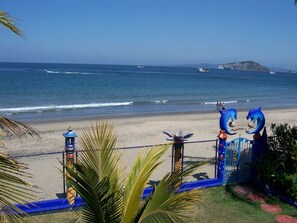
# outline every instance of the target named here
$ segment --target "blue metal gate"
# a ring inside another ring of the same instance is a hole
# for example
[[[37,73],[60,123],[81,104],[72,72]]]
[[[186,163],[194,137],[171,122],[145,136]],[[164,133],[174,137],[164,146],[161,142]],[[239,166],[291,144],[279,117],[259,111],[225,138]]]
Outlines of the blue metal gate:
[[[254,141],[246,139],[247,138],[237,138],[227,143],[226,144],[224,170],[224,180],[223,182],[224,184],[236,182],[243,182],[248,180],[250,176],[251,172],[251,164],[252,150],[252,146]]]

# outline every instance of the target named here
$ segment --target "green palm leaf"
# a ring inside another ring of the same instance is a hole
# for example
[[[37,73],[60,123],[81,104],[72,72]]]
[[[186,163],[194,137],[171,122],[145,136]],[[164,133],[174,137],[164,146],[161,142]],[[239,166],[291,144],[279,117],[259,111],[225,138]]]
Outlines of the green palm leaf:
[[[158,222],[186,222],[191,206],[199,200],[200,190],[187,191],[180,193],[175,193],[183,181],[189,176],[200,166],[209,163],[209,161],[202,162],[195,165],[186,167],[183,171],[167,174],[154,189],[153,193],[143,201],[141,198],[144,189],[149,179],[158,166],[163,162],[159,160],[167,152],[168,145],[158,147],[154,147],[147,152],[140,155],[136,160],[130,172],[126,178],[124,185],[119,174],[122,169],[118,165],[120,157],[114,149],[116,142],[116,138],[110,125],[103,123],[92,127],[91,131],[83,133],[82,146],[84,152],[80,153],[79,159],[78,163],[72,166],[66,166],[67,174],[66,173],[67,181],[77,192],[81,196],[85,203],[82,209],[78,210],[74,222],[101,222],[118,223],[122,222],[129,223],[146,222],[151,223]]]
[[[77,192],[81,196],[85,203],[81,210],[77,212],[78,214],[74,222],[121,222],[122,216],[122,181],[120,175],[121,170],[119,164],[120,156],[114,148],[116,144],[116,138],[112,126],[105,122],[103,123],[97,123],[96,126],[91,128],[92,131],[84,132],[82,136],[81,143],[82,150],[79,157],[79,162],[71,167],[72,166],[66,166],[67,173],[67,181]]]
[[[208,164],[211,160],[205,161],[187,167],[181,172],[175,172],[171,174],[167,174],[154,189],[153,194],[148,198],[149,200],[145,208],[142,208],[143,212],[139,218],[137,222],[145,223],[147,222],[151,223],[168,222],[174,222],[179,223],[186,222],[190,217],[189,213],[193,204],[197,204],[201,193],[200,190],[194,190],[178,193],[176,191],[181,183],[181,176],[184,180],[194,172],[199,167]]]
[[[123,205],[123,210],[124,222],[130,223],[134,219],[137,214],[139,208],[142,201],[141,200],[142,194],[147,183],[154,171],[161,163],[159,160],[163,154],[167,151],[168,145],[164,145],[166,146],[156,147],[152,148],[146,155],[140,155],[136,160],[127,178],[125,189]]]
[[[33,185],[23,180],[22,178],[26,177],[26,178],[31,176],[25,172],[27,168],[26,165],[18,162],[3,153],[0,153],[0,211],[1,215],[0,218],[0,222],[23,222],[23,219],[19,217],[16,213],[24,213],[18,208],[13,204],[18,203],[26,203],[30,200],[37,199],[34,195],[34,191],[32,189]]]
[[[81,147],[83,151],[80,154],[80,163],[84,166],[93,169],[97,174],[100,180],[106,177],[109,177],[109,181],[111,185],[111,188],[117,190],[122,183],[121,176],[122,171],[123,173],[123,168],[120,168],[119,161],[121,157],[119,153],[114,150],[116,143],[117,138],[113,131],[112,126],[106,122],[101,123],[97,123],[95,127],[91,127],[91,131],[84,132],[81,139]]]
[[[24,35],[23,34],[21,30],[17,27],[13,19],[10,14],[7,13],[3,11],[0,11],[0,24],[4,25],[6,27],[16,34],[20,36]]]
[[[0,151],[0,222],[24,222],[24,220],[15,213],[23,213],[20,209],[15,206],[16,203],[25,203],[37,199],[34,195],[33,185],[25,181],[24,178],[29,178],[32,176],[27,173],[27,167],[25,164],[18,162],[7,155],[3,152]],[[38,131],[26,124],[11,120],[0,116],[0,136],[8,136],[15,135],[20,137],[26,135],[34,137],[39,137]],[[5,147],[4,143],[0,140],[1,147]],[[2,15],[0,10],[0,20]]]
[[[101,179],[100,181],[97,172],[92,169],[76,163],[73,167],[66,167],[69,175],[68,175],[67,179],[73,186],[75,190],[79,193],[83,200],[84,200],[85,204],[80,210],[77,217],[74,222],[79,222],[81,221],[90,223],[103,222],[110,222],[121,223],[121,210],[122,204],[121,193],[117,192],[112,192],[108,178]]]

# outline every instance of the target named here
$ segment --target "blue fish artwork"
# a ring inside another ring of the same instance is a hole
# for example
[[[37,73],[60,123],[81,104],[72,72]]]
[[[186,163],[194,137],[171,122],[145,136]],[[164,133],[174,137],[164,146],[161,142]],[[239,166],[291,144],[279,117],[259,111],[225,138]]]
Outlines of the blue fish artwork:
[[[256,127],[252,130],[250,131],[246,131],[246,133],[251,134],[258,134],[263,128],[265,124],[265,117],[262,111],[261,112],[261,107],[257,108],[259,109],[251,109],[248,114],[246,118],[248,120],[250,119],[249,127],[256,123]]]
[[[228,109],[226,110],[221,110],[220,113],[221,114],[220,121],[220,129],[225,131],[227,134],[232,135],[236,134],[235,132],[231,132],[229,129],[229,127],[234,127],[234,122],[237,118],[237,110],[235,109]]]

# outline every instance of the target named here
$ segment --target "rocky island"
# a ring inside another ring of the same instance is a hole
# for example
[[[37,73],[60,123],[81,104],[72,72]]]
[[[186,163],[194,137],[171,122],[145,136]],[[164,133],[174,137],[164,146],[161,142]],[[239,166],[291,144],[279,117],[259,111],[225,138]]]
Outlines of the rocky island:
[[[271,70],[261,65],[260,64],[253,61],[241,61],[243,62],[239,62],[229,63],[221,65],[223,68],[224,69],[229,70],[233,70],[250,71],[268,72]]]

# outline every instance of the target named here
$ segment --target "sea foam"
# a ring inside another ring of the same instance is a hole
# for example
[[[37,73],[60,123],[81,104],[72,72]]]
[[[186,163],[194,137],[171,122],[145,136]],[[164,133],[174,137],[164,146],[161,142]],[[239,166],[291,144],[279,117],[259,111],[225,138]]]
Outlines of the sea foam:
[[[226,101],[219,101],[222,103],[226,104],[230,104],[244,102],[250,102],[250,100],[248,99],[246,100],[240,100],[236,101],[238,100]],[[209,102],[203,102],[200,104],[207,105],[216,105],[217,103],[217,101],[211,101]]]
[[[74,109],[96,108],[107,107],[124,106],[128,106],[133,104],[133,102],[114,102],[110,103],[95,103],[83,104],[63,105],[56,105],[36,106],[21,107],[9,108],[0,108],[0,112],[9,113],[15,113],[34,112],[53,111],[69,110]]]

